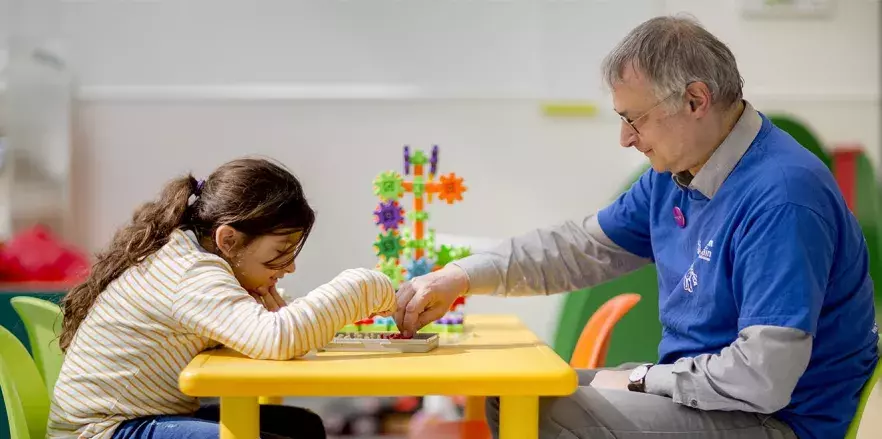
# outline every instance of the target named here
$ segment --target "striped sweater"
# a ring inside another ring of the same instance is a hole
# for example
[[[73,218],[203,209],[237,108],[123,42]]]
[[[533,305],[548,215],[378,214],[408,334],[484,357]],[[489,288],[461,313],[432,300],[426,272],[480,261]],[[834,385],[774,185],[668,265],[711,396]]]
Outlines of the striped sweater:
[[[199,353],[222,344],[252,358],[285,360],[300,356],[329,342],[335,332],[346,324],[374,313],[393,309],[395,300],[393,288],[388,277],[376,271],[365,269],[346,270],[329,282],[276,312],[269,312],[241,287],[227,263],[220,257],[202,250],[191,233],[175,231],[165,246],[139,264],[127,270],[102,292],[77,331],[67,352],[53,395],[48,429],[50,438],[109,438],[121,422],[138,417],[166,414],[190,414],[198,408],[198,399],[184,395],[178,388],[178,377],[183,368]]]

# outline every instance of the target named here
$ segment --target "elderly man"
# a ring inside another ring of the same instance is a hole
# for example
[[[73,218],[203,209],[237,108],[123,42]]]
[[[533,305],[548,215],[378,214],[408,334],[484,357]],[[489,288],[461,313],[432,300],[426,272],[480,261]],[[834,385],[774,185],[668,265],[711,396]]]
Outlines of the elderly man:
[[[685,18],[663,17],[650,20],[631,31],[606,59],[603,67],[617,113],[622,116],[621,145],[644,152],[653,167],[612,204],[582,220],[536,230],[510,239],[492,252],[471,256],[401,286],[397,322],[408,333],[440,317],[459,294],[545,295],[593,286],[654,261],[658,270],[660,320],[663,326],[658,363],[580,373],[580,390],[568,397],[541,400],[540,429],[542,438],[819,438],[842,438],[856,409],[859,392],[878,360],[872,281],[868,275],[868,252],[861,229],[847,207],[828,168],[743,99],[741,78],[732,52],[698,24]],[[495,433],[498,421],[498,399],[489,399],[487,416]]]

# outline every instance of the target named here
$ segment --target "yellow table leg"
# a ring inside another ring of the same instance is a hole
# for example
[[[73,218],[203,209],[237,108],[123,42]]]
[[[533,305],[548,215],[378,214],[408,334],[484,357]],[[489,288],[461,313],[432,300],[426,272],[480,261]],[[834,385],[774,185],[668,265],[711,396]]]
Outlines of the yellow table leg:
[[[253,439],[259,437],[259,417],[260,411],[258,402],[258,398],[239,398],[229,397],[220,399],[220,439]]]
[[[262,405],[282,405],[283,403],[283,399],[282,397],[270,396],[259,397],[259,403]]]
[[[534,439],[538,437],[539,415],[539,398],[536,396],[502,396],[500,399],[500,414],[499,427],[500,439],[510,439],[525,438]]]
[[[485,397],[481,396],[467,396],[464,409],[464,419],[468,421],[485,420]]]

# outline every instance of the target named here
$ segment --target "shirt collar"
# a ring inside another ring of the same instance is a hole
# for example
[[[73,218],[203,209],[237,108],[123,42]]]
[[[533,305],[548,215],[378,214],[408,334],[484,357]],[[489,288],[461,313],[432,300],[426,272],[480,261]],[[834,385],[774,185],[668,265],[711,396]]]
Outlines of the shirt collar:
[[[750,146],[762,127],[762,118],[749,102],[744,101],[744,109],[738,121],[731,131],[705,164],[693,178],[688,171],[678,174],[673,174],[672,178],[678,186],[699,191],[703,195],[711,200]]]

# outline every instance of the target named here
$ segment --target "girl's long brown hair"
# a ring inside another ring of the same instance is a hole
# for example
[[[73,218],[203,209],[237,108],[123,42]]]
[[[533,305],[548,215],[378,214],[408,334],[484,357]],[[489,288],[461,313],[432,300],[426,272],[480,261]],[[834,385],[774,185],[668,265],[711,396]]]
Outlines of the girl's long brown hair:
[[[316,216],[306,201],[300,182],[289,172],[279,165],[263,159],[247,158],[232,161],[221,166],[202,183],[190,175],[174,179],[163,188],[158,198],[139,207],[134,214],[131,222],[116,232],[108,247],[96,255],[96,260],[87,279],[69,291],[62,300],[63,322],[59,343],[62,351],[67,351],[77,330],[100,295],[112,281],[166,244],[175,229],[192,230],[200,240],[213,235],[219,225],[229,225],[245,235],[249,240],[261,235],[302,232],[300,240],[283,261],[274,261],[284,266],[297,256],[310,232]]]

